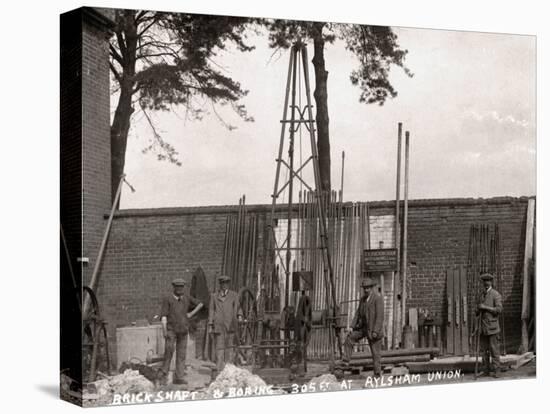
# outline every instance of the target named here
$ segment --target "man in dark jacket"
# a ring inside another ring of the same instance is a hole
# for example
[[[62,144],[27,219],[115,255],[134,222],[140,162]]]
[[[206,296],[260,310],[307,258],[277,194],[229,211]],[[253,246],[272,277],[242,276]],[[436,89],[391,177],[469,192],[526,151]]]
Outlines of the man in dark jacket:
[[[237,293],[229,289],[229,283],[231,279],[227,275],[218,276],[219,286],[219,290],[215,293],[211,295],[208,316],[208,327],[209,333],[213,334],[213,341],[216,352],[216,364],[219,373],[222,370],[226,362],[234,363],[236,340],[237,324],[242,318],[242,312],[239,302]]]
[[[165,340],[165,345],[164,362],[161,370],[165,381],[169,371],[172,358],[175,350],[176,358],[176,367],[173,384],[185,384],[184,377],[186,355],[187,339],[189,328],[189,320],[203,307],[202,303],[185,292],[186,281],[183,279],[176,279],[172,281],[173,289],[173,294],[164,298],[162,303],[160,316]]]
[[[353,349],[353,345],[362,339],[366,337],[369,343],[373,360],[374,376],[381,376],[381,346],[383,337],[384,307],[383,299],[379,293],[375,291],[374,286],[377,284],[370,278],[365,278],[361,283],[364,293],[360,300],[360,302],[352,323],[352,330],[348,334],[344,344],[344,362],[349,362]]]
[[[480,319],[480,349],[485,371],[481,375],[490,375],[497,377],[500,370],[499,344],[498,335],[500,331],[499,316],[502,311],[502,296],[492,287],[493,281],[493,275],[486,273],[480,277],[483,282],[484,288],[478,308],[476,312]]]

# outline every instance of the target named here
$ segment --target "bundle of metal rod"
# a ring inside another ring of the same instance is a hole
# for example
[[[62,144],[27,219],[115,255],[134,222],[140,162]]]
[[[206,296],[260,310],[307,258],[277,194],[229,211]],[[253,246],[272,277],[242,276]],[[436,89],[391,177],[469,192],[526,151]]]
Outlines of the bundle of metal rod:
[[[299,191],[293,210],[294,214],[292,221],[290,242],[291,260],[291,271],[311,271],[313,275],[313,289],[309,293],[314,311],[324,312],[326,321],[332,321],[332,312],[328,304],[332,303],[332,294],[336,299],[337,308],[336,322],[338,326],[350,325],[361,293],[358,284],[361,274],[361,252],[369,246],[368,207],[367,203],[343,203],[342,193],[334,191],[322,194],[322,206],[325,211],[325,225],[327,237],[327,244],[332,262],[334,286],[329,283],[323,258],[322,243],[320,239],[321,226],[315,192]],[[273,230],[275,248],[272,280],[280,280],[282,284],[273,283],[270,291],[266,285],[266,293],[269,298],[275,291],[276,285],[283,293],[285,284],[285,258],[282,252],[286,251],[288,236],[288,224],[285,219],[279,219]],[[331,344],[335,339],[331,337],[328,325],[314,327],[307,352],[310,359],[327,358],[334,349]],[[299,295],[290,284],[288,302],[290,306],[296,306]],[[284,304],[284,298],[280,297],[280,305]],[[230,222],[227,227],[232,228]]]
[[[342,201],[342,193],[333,192],[321,194],[323,206],[326,212],[325,221],[327,232],[328,246],[333,263],[334,281],[334,292],[340,309],[338,309],[338,322],[341,323],[342,315],[349,317],[345,321],[349,324],[354,303],[349,303],[349,299],[355,299],[357,278],[360,270],[360,254],[364,241],[364,216],[367,206],[352,204],[344,207]],[[315,201],[315,194],[309,191],[301,191],[298,197],[297,218],[292,239],[294,270],[312,271],[314,279],[313,290],[310,294],[314,311],[324,311],[326,316],[330,314],[327,304],[331,302],[330,298],[332,287],[327,285],[320,239],[320,226],[317,203]],[[325,327],[314,329],[310,342],[308,353],[312,358],[326,358],[331,351],[329,330]],[[290,300],[291,305],[295,305],[297,300],[297,293],[292,293]],[[278,233],[278,243],[283,243],[286,235]],[[276,262],[282,259],[276,258]]]
[[[470,314],[470,321],[475,321],[475,311],[480,300],[481,284],[479,277],[482,273],[491,273],[494,277],[494,285],[496,290],[502,292],[502,267],[501,258],[500,235],[498,224],[489,225],[485,224],[473,224],[470,229],[470,234],[467,271],[468,295]],[[474,322],[470,328],[471,335],[470,346],[470,351],[474,352],[476,346],[474,333],[477,327]],[[505,331],[503,315],[501,313],[502,347],[501,352],[505,352],[506,347],[505,342]]]
[[[239,200],[239,205],[237,213],[227,217],[225,238],[221,272],[231,277],[232,289],[239,290],[242,286],[255,287],[256,283],[255,272],[256,274],[256,256],[258,231],[257,230],[257,216],[248,214],[245,202],[244,194]]]

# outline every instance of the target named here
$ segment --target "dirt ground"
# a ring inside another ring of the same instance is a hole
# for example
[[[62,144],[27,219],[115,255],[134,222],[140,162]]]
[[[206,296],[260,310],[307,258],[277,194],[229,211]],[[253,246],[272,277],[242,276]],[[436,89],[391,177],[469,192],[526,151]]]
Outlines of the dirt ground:
[[[306,376],[287,383],[273,385],[269,395],[280,394],[289,394],[367,389],[372,389],[392,387],[427,385],[474,382],[495,381],[500,381],[512,379],[535,378],[536,374],[536,358],[516,370],[510,369],[501,373],[498,378],[488,377],[481,377],[476,380],[473,373],[464,373],[457,371],[446,371],[418,374],[393,375],[389,373],[385,373],[382,378],[376,379],[372,376],[372,371],[363,372],[358,375],[347,375],[340,379],[330,375],[328,363],[309,363]],[[177,400],[196,400],[218,398],[233,398],[225,392],[217,396],[208,391],[208,385],[203,388],[196,387],[193,392],[188,385],[157,385],[153,387],[155,396],[159,393],[164,396],[164,400],[168,401],[167,397],[177,397]],[[96,406],[107,405],[113,402],[100,399],[98,400],[88,400],[85,406]],[[128,404],[142,403],[142,401],[132,401],[122,402]],[[271,383],[268,378],[263,378],[267,384]],[[207,378],[204,383],[209,383]]]
[[[372,376],[372,371],[368,371],[355,376],[344,378],[352,380],[352,385],[350,389],[373,389],[377,388],[416,385],[425,385],[474,382],[491,381],[498,381],[514,379],[532,378],[536,378],[536,360],[534,359],[525,365],[515,370],[511,369],[500,373],[498,378],[483,376],[476,379],[473,373],[467,373],[447,371],[429,373],[415,375],[401,376],[400,380],[396,375],[392,378],[391,374],[384,374],[382,380],[376,381]]]
[[[512,379],[535,378],[536,374],[536,359],[534,359],[516,370],[510,369],[500,373],[499,378],[488,377],[487,376],[475,378],[473,373],[463,373],[459,371],[444,371],[413,375],[413,374],[399,376],[385,373],[381,379],[376,380],[372,375],[373,371],[365,371],[358,375],[347,375],[343,378],[337,381],[341,390],[375,389],[388,387],[428,385],[440,384],[491,381],[499,381]],[[314,384],[314,387],[304,385],[315,381],[315,378],[328,374],[329,370],[328,364],[318,363],[310,363],[308,366],[308,372],[303,380],[297,379],[295,384],[280,384],[287,393],[316,392],[330,390],[335,390],[334,386],[329,386],[329,384]]]

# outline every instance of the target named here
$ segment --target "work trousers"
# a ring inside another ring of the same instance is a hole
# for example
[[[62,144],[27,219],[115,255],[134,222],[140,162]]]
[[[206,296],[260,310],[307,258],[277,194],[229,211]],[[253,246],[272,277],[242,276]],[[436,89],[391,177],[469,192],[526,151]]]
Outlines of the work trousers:
[[[175,350],[176,358],[176,366],[174,378],[174,383],[181,381],[183,381],[185,373],[186,350],[187,346],[187,333],[176,333],[173,331],[168,331],[165,340],[165,347],[164,360],[162,370],[167,375],[170,369],[172,357]]]
[[[498,333],[493,335],[480,335],[480,350],[485,371],[489,372],[493,371],[498,372],[500,371],[500,357],[499,348]]]
[[[344,343],[344,361],[350,361],[352,354],[354,345],[366,336],[362,331],[358,331],[354,330],[348,334]],[[382,342],[381,338],[379,338],[375,340],[369,340],[369,346],[371,351],[373,362],[373,367],[374,375],[381,375],[381,346]]]
[[[218,372],[221,372],[227,362],[234,363],[235,354],[236,336],[235,332],[230,332],[224,329],[219,329],[219,331],[213,333],[213,339],[216,355],[216,364]]]

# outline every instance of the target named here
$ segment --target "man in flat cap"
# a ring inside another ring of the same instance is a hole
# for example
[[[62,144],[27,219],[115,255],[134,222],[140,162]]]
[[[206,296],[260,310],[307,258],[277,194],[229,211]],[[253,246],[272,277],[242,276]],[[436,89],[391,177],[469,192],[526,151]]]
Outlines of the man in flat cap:
[[[381,346],[383,337],[384,307],[383,299],[379,293],[375,289],[376,282],[372,279],[367,277],[363,279],[361,285],[363,289],[363,293],[352,323],[352,329],[348,334],[344,344],[344,354],[343,359],[344,363],[349,363],[353,350],[353,345],[363,338],[367,338],[370,348],[373,360],[374,376],[379,377],[381,374]]]
[[[483,375],[491,375],[497,378],[500,371],[499,341],[498,337],[500,330],[499,317],[502,311],[502,296],[493,287],[493,274],[485,273],[480,276],[484,287],[476,313],[480,319],[479,343],[484,369]]]
[[[172,281],[173,293],[163,299],[160,313],[163,332],[165,340],[165,345],[164,362],[161,370],[165,381],[169,371],[174,350],[176,355],[176,367],[173,384],[185,384],[184,377],[186,354],[187,338],[189,327],[189,319],[193,317],[203,306],[201,302],[187,293],[185,289],[186,280],[179,278]]]
[[[242,317],[242,311],[239,302],[237,293],[229,289],[230,277],[224,275],[218,276],[219,289],[211,295],[209,309],[208,330],[213,336],[213,341],[216,352],[216,362],[218,373],[222,370],[226,362],[233,363],[235,352],[237,326]]]

